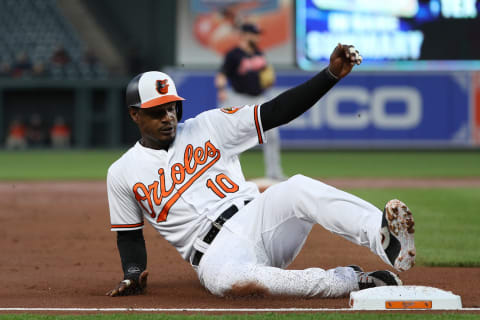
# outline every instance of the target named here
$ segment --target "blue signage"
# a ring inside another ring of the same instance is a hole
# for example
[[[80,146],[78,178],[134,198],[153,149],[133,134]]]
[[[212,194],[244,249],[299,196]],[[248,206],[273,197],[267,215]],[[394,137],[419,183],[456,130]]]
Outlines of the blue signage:
[[[404,146],[437,147],[471,145],[470,105],[471,85],[471,76],[469,72],[455,73],[420,73],[412,74],[358,73],[354,72],[339,83],[311,109],[290,123],[280,128],[282,143],[285,147],[389,147]],[[176,82],[179,94],[187,99],[184,103],[184,119],[192,117],[205,110],[216,107],[216,91],[214,87],[214,72],[204,72],[174,71],[170,73]],[[294,72],[278,72],[276,84],[271,93],[276,95],[309,79],[314,74]]]

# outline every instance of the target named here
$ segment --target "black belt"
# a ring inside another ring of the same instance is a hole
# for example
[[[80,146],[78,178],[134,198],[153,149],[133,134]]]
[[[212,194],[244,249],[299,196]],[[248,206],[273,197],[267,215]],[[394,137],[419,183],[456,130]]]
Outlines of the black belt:
[[[203,239],[204,243],[211,244],[214,239],[217,235],[224,224],[229,219],[239,211],[236,205],[232,205],[223,212],[212,224],[211,228]],[[197,249],[192,260],[192,266],[198,266],[201,259],[204,253],[199,251]],[[251,201],[245,201],[245,206],[247,203]]]

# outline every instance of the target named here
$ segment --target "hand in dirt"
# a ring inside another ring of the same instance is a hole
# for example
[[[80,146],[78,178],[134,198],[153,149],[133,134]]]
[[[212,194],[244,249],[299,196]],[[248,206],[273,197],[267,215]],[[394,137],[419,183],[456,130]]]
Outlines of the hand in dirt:
[[[355,64],[360,65],[363,59],[359,53],[354,46],[350,45],[343,45],[339,43],[335,48],[330,57],[330,63],[328,67],[329,71],[336,77],[340,79],[344,77],[349,74]]]
[[[118,283],[115,288],[106,293],[107,296],[115,297],[116,296],[121,296],[136,295],[145,293],[147,284],[148,271],[144,270],[137,279],[126,279]]]

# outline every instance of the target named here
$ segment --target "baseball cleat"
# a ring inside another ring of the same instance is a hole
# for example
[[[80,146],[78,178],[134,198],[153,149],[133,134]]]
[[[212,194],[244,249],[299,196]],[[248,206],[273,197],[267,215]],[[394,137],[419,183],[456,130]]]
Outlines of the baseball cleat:
[[[403,285],[403,284],[399,277],[392,272],[385,270],[380,271],[366,272],[357,272],[359,290],[376,287],[383,286],[399,286]]]
[[[356,265],[350,265],[346,267],[352,268],[355,272],[357,276],[358,282],[359,290],[375,287],[384,286],[399,286],[403,285],[403,284],[399,277],[393,273],[389,271],[385,270],[369,272],[364,272],[362,268]]]
[[[405,271],[414,266],[415,262],[416,251],[414,241],[414,221],[413,216],[409,209],[404,203],[394,198],[387,203],[383,211],[381,233],[383,248],[389,260],[394,268],[398,271]]]

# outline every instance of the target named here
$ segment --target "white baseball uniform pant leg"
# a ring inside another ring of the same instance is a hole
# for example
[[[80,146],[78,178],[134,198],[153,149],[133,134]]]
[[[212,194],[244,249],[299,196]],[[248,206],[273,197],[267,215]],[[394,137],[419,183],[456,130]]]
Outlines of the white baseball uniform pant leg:
[[[285,179],[285,177],[282,170],[280,154],[281,150],[280,134],[278,128],[273,128],[265,132],[266,138],[267,143],[264,143],[262,147],[263,149],[264,162],[266,173],[266,177],[272,179],[277,180],[281,180]]]
[[[212,293],[221,296],[231,294],[260,293],[306,297],[342,297],[358,289],[358,280],[352,268],[340,267],[328,270],[318,268],[311,268],[303,270],[284,270],[294,259],[301,249],[313,225],[317,222],[326,229],[359,245],[367,246],[387,263],[390,264],[382,248],[380,232],[382,214],[380,210],[362,199],[302,175],[296,175],[288,180],[271,187],[241,210],[227,222],[204,255],[197,270],[201,282]]]
[[[262,146],[263,152],[265,171],[265,177],[276,180],[283,180],[285,177],[281,165],[281,144],[279,130],[278,128],[274,128],[265,132],[266,140]],[[270,99],[268,95],[264,94],[257,96],[252,96],[238,93],[230,89],[227,94],[227,100],[221,105],[230,107],[235,106],[237,107],[245,105],[259,105],[269,100]]]

